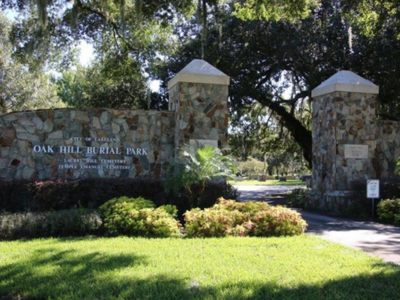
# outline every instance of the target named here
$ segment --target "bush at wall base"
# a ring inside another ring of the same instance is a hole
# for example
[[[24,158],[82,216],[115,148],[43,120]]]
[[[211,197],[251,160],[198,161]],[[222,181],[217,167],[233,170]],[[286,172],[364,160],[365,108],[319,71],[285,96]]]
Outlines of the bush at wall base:
[[[0,240],[11,240],[23,238],[59,237],[95,235],[101,234],[102,230],[102,221],[97,211],[89,209],[71,209],[69,210],[64,210],[48,212],[31,212],[8,214],[4,214],[0,215]]]
[[[7,240],[26,238],[98,235],[119,235],[157,237],[181,237],[181,226],[174,217],[177,212],[176,207],[170,205],[154,208],[154,204],[147,200],[139,198],[136,204],[135,200],[124,197],[120,199],[113,199],[102,206],[102,215],[95,210],[75,209],[52,212],[21,213],[0,215],[0,240]],[[214,207],[202,210],[197,208],[185,213],[187,237],[256,236],[266,237],[271,236],[286,236],[304,234],[307,224],[297,212],[283,207],[270,207],[267,203],[259,202],[253,202],[241,203],[220,198]]]
[[[109,200],[99,208],[102,214],[104,221],[104,227],[107,235],[114,236],[119,235],[153,237],[180,237],[180,224],[173,216],[177,210],[169,205],[165,210],[163,206],[155,208],[155,205],[151,201],[140,198],[133,198],[123,197]]]
[[[356,180],[351,183],[351,190],[353,194],[352,200],[355,205],[352,205],[355,207],[350,207],[346,210],[353,212],[352,216],[353,215],[364,217],[369,217],[372,213],[371,199],[367,199],[367,180]],[[400,176],[390,178],[383,178],[379,179],[380,187],[380,199],[400,199]],[[375,206],[374,211],[377,212],[379,208],[377,207],[378,201],[375,201]]]
[[[202,210],[197,208],[185,213],[185,226],[187,237],[211,237],[234,236],[287,236],[304,234],[307,224],[296,211],[280,206],[274,207],[262,202],[249,202],[241,203],[220,198],[217,204],[210,208]]]
[[[186,206],[187,200],[183,197],[174,197],[165,193],[162,180],[144,179],[136,179],[88,178],[86,179],[66,180],[66,179],[43,181],[30,181],[24,180],[0,181],[0,212],[6,212],[10,213],[32,211],[46,211],[61,210],[77,208],[97,208],[109,200],[115,198],[124,196],[132,198],[142,197],[151,200],[158,206],[166,204],[176,205],[181,214],[189,208]],[[206,184],[206,188],[203,195],[202,207],[209,207],[215,204],[217,198],[223,197],[235,200],[238,195],[237,190],[228,184],[214,183]]]
[[[377,214],[380,221],[387,223],[396,225],[400,225],[400,199],[388,199],[380,202],[377,206]]]
[[[300,208],[304,208],[307,201],[307,194],[310,190],[311,189],[307,189],[301,188],[303,189],[295,189],[291,191],[287,196],[286,194],[286,202],[289,206],[294,207]]]

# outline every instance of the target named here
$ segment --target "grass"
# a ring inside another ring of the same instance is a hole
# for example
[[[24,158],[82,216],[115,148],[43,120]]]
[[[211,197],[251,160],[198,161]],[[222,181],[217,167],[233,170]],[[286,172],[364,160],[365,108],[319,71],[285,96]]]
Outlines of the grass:
[[[233,185],[242,186],[255,186],[273,185],[280,186],[292,186],[294,185],[303,186],[307,185],[305,184],[307,183],[300,180],[289,180],[285,181],[273,180],[260,181],[254,180],[247,180],[243,181],[229,181],[229,184]]]
[[[392,264],[387,264],[360,251],[352,249],[311,236],[300,236],[287,238],[232,238],[210,239],[183,239],[103,238],[64,239],[44,239],[25,241],[0,242],[0,298],[11,299],[192,299],[373,299],[398,299],[400,295],[400,267]]]

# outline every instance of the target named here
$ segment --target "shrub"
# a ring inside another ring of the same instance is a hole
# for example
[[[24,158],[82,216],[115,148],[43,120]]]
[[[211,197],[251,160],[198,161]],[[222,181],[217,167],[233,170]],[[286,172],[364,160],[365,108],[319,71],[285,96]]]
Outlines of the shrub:
[[[251,219],[255,223],[254,230],[254,236],[290,236],[303,234],[307,225],[307,223],[301,218],[300,214],[295,211],[286,208],[284,207],[279,206],[275,207],[270,207],[268,210],[260,211]]]
[[[377,213],[379,220],[380,220],[387,223],[398,225],[400,225],[400,199],[391,200],[387,199],[389,200],[384,200],[380,202],[377,206]]]
[[[202,196],[201,204],[199,208],[203,208],[202,209],[211,207],[217,203],[217,199],[221,197],[228,199],[236,199],[238,196],[238,190],[230,184],[222,183],[216,183],[212,182],[206,184],[206,188]],[[186,211],[190,210],[190,206],[186,197],[183,192],[180,197],[171,195],[167,203],[177,206],[178,210],[178,217],[181,222],[184,222],[184,216],[183,216]]]
[[[221,197],[225,198],[226,199],[237,199],[239,195],[239,193],[237,189],[231,185],[226,183],[208,183],[204,192],[202,198],[200,208],[207,208],[211,207],[217,203],[217,199]]]
[[[182,190],[185,192],[188,204],[191,209],[195,207],[200,207],[203,199],[203,195],[206,188],[206,184],[213,181],[228,178],[234,179],[236,167],[236,161],[232,156],[223,154],[221,150],[211,145],[205,145],[196,149],[195,147],[187,146],[182,147],[180,154],[180,162],[172,165],[170,172],[168,172],[166,180],[164,182],[165,189],[167,193],[171,193],[178,196]]]
[[[65,210],[49,212],[37,212],[17,213],[0,215],[0,239],[5,240],[24,238],[57,237],[78,236],[82,236],[90,234],[96,234],[100,233],[102,224],[101,218],[95,210],[83,209],[72,209],[70,210]]]
[[[156,209],[144,209],[139,211],[139,217],[137,221],[139,224],[143,223],[145,230],[140,235],[151,237],[180,237],[180,223],[175,220],[163,207],[160,207]]]
[[[400,177],[395,177],[393,178],[384,178],[380,179],[380,199],[400,199]],[[370,200],[366,198],[367,184],[367,180],[356,180],[351,183],[351,189],[354,193],[355,197],[358,199],[365,199],[367,205],[370,204]]]
[[[178,210],[176,206],[175,205],[167,204],[168,205],[164,205],[160,207],[162,208],[171,216],[175,219],[178,217]]]
[[[227,200],[222,197],[221,196],[218,200],[217,198],[217,203],[214,207],[214,208],[219,209],[225,209],[231,211],[236,211],[236,210],[243,213],[248,213],[251,215],[253,215],[259,211],[263,210],[267,210],[269,208],[269,204],[266,202],[257,202],[253,201],[245,202],[238,202],[231,200]]]
[[[136,179],[96,178],[83,178],[85,179],[67,180],[27,181],[20,180],[6,181],[0,181],[0,206],[2,210],[10,212],[37,211],[44,211],[68,209],[81,207],[90,208],[97,208],[110,199],[123,196],[132,197],[142,197],[152,200],[158,206],[166,204],[167,196],[164,191],[161,180]]]
[[[30,182],[25,180],[16,180],[12,181],[0,181],[0,207],[2,211],[14,212],[23,211],[22,207],[28,207],[29,203],[32,198],[32,195],[30,187]]]
[[[115,209],[118,209],[119,206],[116,204],[120,204],[125,203],[124,207],[126,208],[138,210],[146,208],[155,208],[155,203],[150,200],[145,199],[142,197],[135,198],[131,198],[124,196],[123,197],[115,198],[108,201],[101,206],[99,208],[102,213],[106,216],[113,214]]]
[[[353,194],[352,201],[351,200],[352,205],[344,210],[344,213],[358,216],[365,217],[371,216],[372,210],[371,199],[367,199],[367,180],[363,179],[364,180],[356,180],[351,183],[351,190]],[[380,187],[379,186],[380,194],[380,199],[400,199],[400,178],[399,176],[391,178],[383,178],[379,179]],[[378,201],[375,201],[374,211],[377,212],[378,208],[377,207]]]
[[[310,191],[307,189],[293,189],[286,197],[286,202],[289,206],[293,207],[304,208],[306,204],[307,200],[307,193]]]
[[[44,211],[61,210],[77,208],[97,208],[110,199],[124,196],[132,198],[141,197],[151,200],[158,206],[166,204],[176,205],[181,216],[188,208],[186,205],[188,201],[183,197],[170,197],[166,194],[161,180],[135,179],[91,178],[86,179],[69,180],[35,181],[20,180],[6,181],[0,181],[0,210],[9,212]],[[207,184],[203,196],[202,207],[210,207],[215,204],[216,199],[221,196],[235,200],[238,194],[236,189],[230,185],[219,183],[212,183]]]
[[[100,207],[102,213],[104,218],[104,226],[107,234],[112,235],[142,236],[149,237],[165,237],[180,236],[180,225],[173,217],[170,213],[175,213],[176,209],[174,210],[171,206],[167,206],[167,211],[163,206],[156,209],[154,203],[148,200],[141,198],[132,199],[132,198],[123,197],[121,198],[111,199]]]
[[[185,213],[185,227],[187,236],[194,237],[219,237],[226,236],[228,231],[234,224],[232,214],[227,212],[228,211],[207,208],[203,210],[196,208],[192,210]]]
[[[211,208],[203,210],[197,208],[185,213],[185,225],[187,236],[192,237],[218,237],[230,235],[239,236],[268,236],[295,235],[304,233],[307,224],[301,217],[299,213],[284,207],[270,207],[267,203],[259,202],[249,202],[241,203],[220,198],[217,204]]]

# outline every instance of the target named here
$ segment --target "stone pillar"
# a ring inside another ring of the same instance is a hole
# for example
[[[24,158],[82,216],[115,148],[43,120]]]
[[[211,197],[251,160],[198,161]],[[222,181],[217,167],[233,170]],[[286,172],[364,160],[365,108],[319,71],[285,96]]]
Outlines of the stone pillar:
[[[211,144],[222,148],[227,145],[227,132],[229,116],[228,105],[228,96],[229,76],[220,71],[203,60],[195,59],[168,82],[169,96],[169,110],[175,112],[175,148],[179,150],[182,146],[197,142],[201,144]]]
[[[376,153],[376,143],[377,135],[376,120],[377,98],[379,87],[367,80],[350,71],[340,71],[324,82],[312,91],[313,105],[312,110],[313,124],[313,164],[311,205],[324,210],[338,210],[337,206],[345,198],[351,197],[349,189],[352,181],[362,179],[375,178],[376,175],[373,164]]]

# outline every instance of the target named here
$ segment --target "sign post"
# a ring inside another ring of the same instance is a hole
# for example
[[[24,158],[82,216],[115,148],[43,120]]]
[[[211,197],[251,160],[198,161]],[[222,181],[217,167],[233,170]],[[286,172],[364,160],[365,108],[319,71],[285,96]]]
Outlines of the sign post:
[[[379,199],[380,195],[379,186],[379,180],[372,180],[368,179],[367,182],[367,198],[371,198],[372,200],[372,217],[374,217],[374,208],[375,206],[374,199]]]

